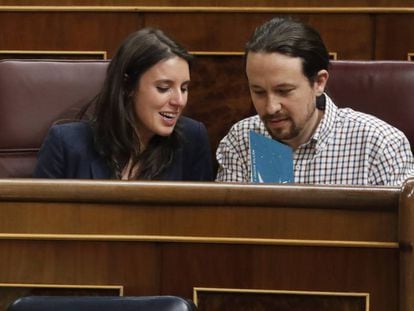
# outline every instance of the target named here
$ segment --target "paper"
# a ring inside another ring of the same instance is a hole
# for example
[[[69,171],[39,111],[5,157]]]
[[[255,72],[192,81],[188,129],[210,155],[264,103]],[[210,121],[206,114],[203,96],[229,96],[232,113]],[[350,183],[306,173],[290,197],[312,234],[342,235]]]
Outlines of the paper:
[[[272,139],[264,136],[253,131],[250,131],[250,147],[251,169],[251,182],[256,183],[294,183],[293,157],[293,151],[289,146]]]

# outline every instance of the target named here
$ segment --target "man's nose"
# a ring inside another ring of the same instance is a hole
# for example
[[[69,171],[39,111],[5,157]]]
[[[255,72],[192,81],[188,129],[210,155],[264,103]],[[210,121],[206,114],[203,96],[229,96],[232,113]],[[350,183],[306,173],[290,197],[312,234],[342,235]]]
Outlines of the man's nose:
[[[269,96],[266,103],[266,112],[268,115],[272,115],[278,112],[282,108],[282,104],[280,98],[277,96]]]

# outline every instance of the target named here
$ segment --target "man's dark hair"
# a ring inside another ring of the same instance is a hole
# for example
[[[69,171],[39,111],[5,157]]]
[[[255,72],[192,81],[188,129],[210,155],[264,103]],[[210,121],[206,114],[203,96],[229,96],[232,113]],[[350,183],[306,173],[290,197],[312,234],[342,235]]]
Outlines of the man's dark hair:
[[[249,52],[264,53],[272,53],[276,52],[282,54],[294,57],[298,57],[302,59],[303,67],[303,72],[310,82],[314,82],[318,72],[323,69],[328,70],[329,62],[329,54],[319,33],[311,27],[301,22],[286,18],[275,17],[257,28],[250,39],[245,46],[246,57]]]

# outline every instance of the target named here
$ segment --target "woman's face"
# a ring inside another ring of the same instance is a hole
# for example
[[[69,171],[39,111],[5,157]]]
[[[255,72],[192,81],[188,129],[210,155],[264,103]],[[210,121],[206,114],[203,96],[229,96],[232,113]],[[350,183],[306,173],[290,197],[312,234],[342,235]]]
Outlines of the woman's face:
[[[188,87],[190,80],[189,64],[185,60],[176,56],[171,58],[163,60],[159,62],[145,72],[140,79],[133,94],[134,106],[137,119],[137,123],[138,135],[142,144],[146,146],[151,138],[155,135],[166,136],[171,134],[183,109],[187,103],[188,91]]]

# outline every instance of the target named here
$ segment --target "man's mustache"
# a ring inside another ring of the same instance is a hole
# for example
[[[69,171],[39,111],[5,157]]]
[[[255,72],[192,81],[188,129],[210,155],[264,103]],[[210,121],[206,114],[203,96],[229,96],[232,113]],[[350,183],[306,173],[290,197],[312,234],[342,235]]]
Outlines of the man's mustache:
[[[278,121],[288,119],[290,118],[288,114],[282,113],[276,113],[278,114],[268,115],[264,115],[262,118],[263,121]]]

